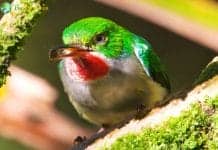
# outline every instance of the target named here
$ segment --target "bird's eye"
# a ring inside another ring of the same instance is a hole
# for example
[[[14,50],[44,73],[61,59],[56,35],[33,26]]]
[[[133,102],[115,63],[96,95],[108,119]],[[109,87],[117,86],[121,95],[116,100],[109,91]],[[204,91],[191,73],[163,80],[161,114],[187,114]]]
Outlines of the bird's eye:
[[[95,36],[94,41],[96,44],[104,44],[106,42],[107,38],[105,34],[99,34]]]

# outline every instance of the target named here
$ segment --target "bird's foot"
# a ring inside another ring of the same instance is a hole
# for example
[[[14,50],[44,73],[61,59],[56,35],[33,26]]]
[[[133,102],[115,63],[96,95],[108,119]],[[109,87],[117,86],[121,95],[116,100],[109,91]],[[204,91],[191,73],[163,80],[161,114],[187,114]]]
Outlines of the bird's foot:
[[[73,140],[75,141],[72,143],[77,144],[81,143],[87,139],[85,136],[81,137],[82,136],[78,136]]]
[[[111,126],[107,124],[102,124],[102,126],[98,131],[97,133],[100,133],[110,128]]]
[[[145,105],[141,104],[137,105],[135,117],[135,119],[141,119],[145,116],[146,110],[146,109]]]
[[[105,129],[107,129],[111,127],[109,124],[102,124],[102,128]]]

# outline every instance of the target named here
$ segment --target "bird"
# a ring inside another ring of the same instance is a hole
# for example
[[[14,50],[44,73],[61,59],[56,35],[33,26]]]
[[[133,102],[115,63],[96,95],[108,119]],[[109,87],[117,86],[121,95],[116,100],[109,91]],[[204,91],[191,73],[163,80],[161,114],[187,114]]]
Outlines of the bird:
[[[124,120],[129,116],[135,114],[137,106],[143,105],[147,108],[153,107],[156,103],[161,101],[167,96],[170,91],[170,82],[164,66],[148,41],[142,37],[135,34],[111,20],[101,17],[88,17],[76,21],[64,28],[62,35],[63,45],[52,49],[49,52],[49,59],[52,61],[58,60],[59,62],[58,67],[60,78],[63,84],[64,89],[68,96],[70,101],[80,116],[86,120],[98,126],[112,126]]]

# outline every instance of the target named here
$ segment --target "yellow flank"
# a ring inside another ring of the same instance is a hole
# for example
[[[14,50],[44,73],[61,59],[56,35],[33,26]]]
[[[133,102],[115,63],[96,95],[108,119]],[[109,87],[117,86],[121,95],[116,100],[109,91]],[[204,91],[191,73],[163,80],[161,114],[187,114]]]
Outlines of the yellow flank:
[[[7,92],[7,86],[5,85],[1,87],[0,90],[0,102],[2,102],[6,99],[4,98]]]

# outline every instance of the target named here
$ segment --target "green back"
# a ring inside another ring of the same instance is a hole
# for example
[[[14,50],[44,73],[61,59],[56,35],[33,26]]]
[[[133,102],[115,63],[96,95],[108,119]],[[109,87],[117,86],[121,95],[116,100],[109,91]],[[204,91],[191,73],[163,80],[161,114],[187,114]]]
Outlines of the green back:
[[[166,73],[165,68],[161,63],[159,58],[156,54],[152,49],[151,45],[144,39],[141,37],[135,35],[135,53],[137,57],[142,65],[146,73],[154,80],[159,83],[164,87],[168,89],[170,92],[170,84],[169,79]]]

